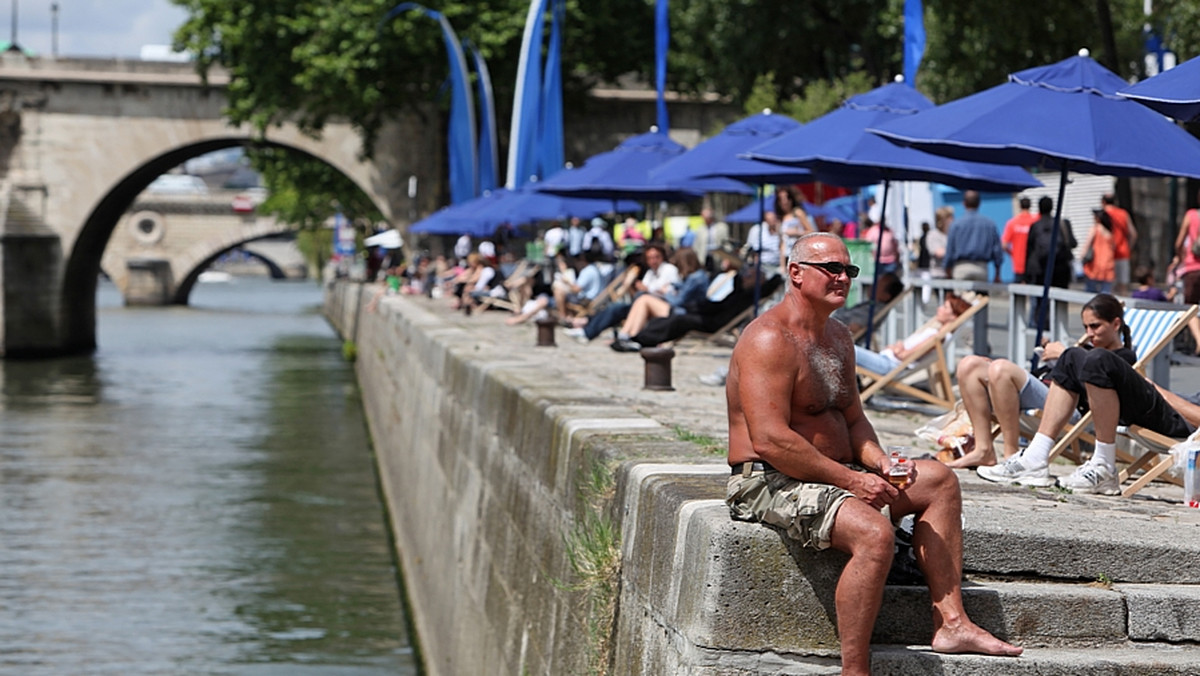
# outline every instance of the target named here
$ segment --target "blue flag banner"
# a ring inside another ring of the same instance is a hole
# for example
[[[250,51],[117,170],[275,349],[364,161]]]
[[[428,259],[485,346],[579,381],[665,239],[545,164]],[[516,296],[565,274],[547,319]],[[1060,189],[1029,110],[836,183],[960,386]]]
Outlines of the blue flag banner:
[[[562,48],[562,25],[565,19],[565,0],[552,0],[552,20],[550,40],[548,49],[542,86],[540,128],[537,155],[538,175],[540,179],[548,178],[564,167],[564,141],[561,56]]]
[[[451,202],[456,204],[470,200],[479,195],[477,163],[477,150],[474,112],[466,59],[460,42],[451,25],[441,13],[428,9],[417,3],[405,2],[392,9],[385,17],[384,21],[388,21],[401,13],[415,9],[439,22],[448,54],[451,90],[451,100],[448,130],[448,158]]]
[[[542,40],[546,0],[532,0],[526,22],[518,64],[516,87],[514,98],[507,168],[506,185],[511,189],[524,185],[537,171],[535,150],[540,127],[541,63]]]
[[[467,46],[472,55],[477,77],[477,86],[480,105],[478,165],[478,187],[481,194],[496,189],[498,180],[498,154],[494,95],[489,71],[486,62],[479,51],[468,42]]]
[[[917,72],[925,50],[926,38],[923,20],[923,8],[921,0],[905,0],[904,9],[904,33],[903,72],[905,84],[915,88]]]
[[[656,72],[657,107],[657,125],[660,131],[665,134],[669,131],[669,121],[664,97],[665,91],[667,64],[667,57],[669,49],[669,0],[657,0],[655,22]]]

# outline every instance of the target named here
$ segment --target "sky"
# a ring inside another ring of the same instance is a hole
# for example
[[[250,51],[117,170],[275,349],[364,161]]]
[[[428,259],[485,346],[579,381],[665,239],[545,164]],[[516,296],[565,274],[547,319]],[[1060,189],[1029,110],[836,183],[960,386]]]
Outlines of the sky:
[[[17,45],[40,55],[52,56],[53,39],[51,6],[58,4],[57,56],[62,57],[114,57],[137,58],[144,44],[169,45],[173,31],[186,19],[186,11],[167,0],[0,0],[0,40],[11,41],[13,23],[12,18],[14,6],[17,14]]]

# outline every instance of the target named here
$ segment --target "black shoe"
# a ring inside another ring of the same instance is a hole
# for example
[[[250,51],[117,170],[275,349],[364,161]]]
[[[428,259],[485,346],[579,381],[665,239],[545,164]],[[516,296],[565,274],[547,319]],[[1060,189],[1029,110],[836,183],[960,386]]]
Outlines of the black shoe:
[[[631,340],[625,339],[618,339],[611,344],[612,349],[619,352],[638,352],[642,349],[642,345]]]

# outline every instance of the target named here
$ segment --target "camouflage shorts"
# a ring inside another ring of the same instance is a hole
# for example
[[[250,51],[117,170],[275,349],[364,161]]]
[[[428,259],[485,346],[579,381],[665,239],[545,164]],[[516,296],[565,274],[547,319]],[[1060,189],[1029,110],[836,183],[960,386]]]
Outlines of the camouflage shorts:
[[[733,520],[760,522],[780,528],[803,546],[819,550],[828,549],[831,544],[831,534],[837,511],[846,499],[853,497],[851,492],[832,485],[799,481],[773,469],[745,476],[739,473],[731,477],[727,483],[726,500]]]

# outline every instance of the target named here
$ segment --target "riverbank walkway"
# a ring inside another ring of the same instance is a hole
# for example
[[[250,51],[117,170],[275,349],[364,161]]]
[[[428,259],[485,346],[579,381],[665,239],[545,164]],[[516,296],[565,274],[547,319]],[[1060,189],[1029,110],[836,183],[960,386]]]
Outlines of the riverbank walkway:
[[[1200,512],[1181,505],[1182,488],[1157,482],[1132,498],[1077,495],[1054,489],[1033,489],[987,483],[968,470],[958,470],[964,497],[965,600],[973,617],[989,630],[1029,648],[1021,659],[934,655],[927,649],[928,599],[923,587],[889,587],[875,637],[876,674],[1196,674],[1200,669]],[[676,560],[706,561],[707,570],[690,572],[686,580],[648,582],[622,594],[623,604],[636,592],[651,606],[656,584],[679,596],[693,585],[708,611],[670,621],[694,652],[726,665],[712,673],[837,673],[836,644],[832,636],[832,582],[841,566],[836,554],[812,554],[788,545],[769,527],[731,522],[720,500],[727,472],[724,458],[727,429],[724,388],[701,384],[699,378],[727,363],[731,350],[689,339],[677,343],[672,368],[673,391],[645,390],[645,363],[638,354],[613,352],[603,337],[585,345],[556,329],[556,347],[537,347],[537,325],[505,326],[506,312],[482,312],[469,316],[451,310],[445,301],[406,297],[395,302],[415,304],[484,344],[529,361],[530,377],[582,391],[595,400],[624,407],[656,422],[696,448],[693,456],[663,458],[659,464],[697,479],[676,489],[662,487],[653,509],[669,510],[656,518],[683,522],[680,505],[687,503],[691,523],[656,533],[719,550],[711,555],[675,555]],[[912,433],[937,412],[918,407],[867,408],[882,443],[923,447]],[[1185,393],[1200,390],[1200,361],[1184,357],[1171,368],[1172,389]],[[639,556],[637,544],[625,541],[626,557]],[[997,325],[993,345],[1002,345],[1005,326]],[[1066,475],[1073,465],[1053,465],[1053,474]],[[651,466],[632,474],[644,479],[657,471]],[[625,525],[626,536],[645,530]]]

